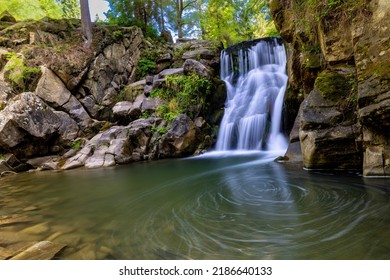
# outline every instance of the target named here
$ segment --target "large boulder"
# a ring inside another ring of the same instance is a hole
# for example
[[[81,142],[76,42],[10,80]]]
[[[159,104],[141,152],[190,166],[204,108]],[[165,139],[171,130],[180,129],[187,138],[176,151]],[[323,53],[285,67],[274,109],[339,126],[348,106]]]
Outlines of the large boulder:
[[[300,115],[300,128],[299,135],[301,146],[304,167],[308,169],[350,169],[361,170],[362,155],[361,138],[359,142],[360,131],[360,127],[352,116],[347,117],[347,114],[337,106],[336,102],[324,97],[318,89],[314,89],[301,105],[302,111]]]
[[[60,118],[51,110],[49,106],[33,93],[29,92],[20,94],[11,101],[4,110],[0,111],[0,150],[9,151],[21,158],[28,158],[34,156],[44,155],[48,153],[50,145],[58,136],[58,130],[62,124]]]
[[[157,125],[162,119],[148,118],[150,119],[140,119],[131,123],[127,126],[115,126],[106,131],[95,136],[85,144],[85,146],[74,156],[68,159],[62,167],[62,169],[70,169],[84,166],[88,168],[92,168],[105,167],[137,161],[144,160],[150,150],[150,140],[152,137],[152,127]]]
[[[203,140],[201,136],[202,134],[200,128],[186,115],[182,114],[177,117],[173,120],[171,129],[163,136],[159,146],[159,158],[176,157],[180,157],[193,155]]]
[[[66,112],[84,128],[88,127],[92,122],[92,120],[80,102],[74,97],[61,80],[56,74],[46,67],[42,67],[42,75],[39,81],[35,92],[37,96],[38,96],[48,104],[57,110],[61,110]]]

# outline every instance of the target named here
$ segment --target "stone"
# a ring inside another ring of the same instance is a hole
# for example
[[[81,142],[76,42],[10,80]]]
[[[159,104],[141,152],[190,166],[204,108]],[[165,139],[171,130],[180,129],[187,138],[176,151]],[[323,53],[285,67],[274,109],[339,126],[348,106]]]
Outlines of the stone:
[[[182,58],[186,60],[187,59],[212,59],[216,56],[215,52],[209,49],[203,48],[197,50],[186,52],[183,54]]]
[[[49,105],[55,108],[63,107],[67,103],[68,103],[71,97],[71,93],[70,92],[63,83],[59,77],[54,74],[51,70],[43,66],[41,67],[42,75],[35,90],[35,94],[45,101]]]
[[[24,234],[35,235],[40,235],[48,232],[50,228],[48,224],[48,222],[44,222],[24,229],[20,232]]]
[[[0,160],[0,173],[5,172],[11,171],[14,172],[14,169],[4,160]]]
[[[22,156],[23,158],[35,156],[42,156],[48,152],[48,142],[59,135],[56,133],[61,125],[61,121],[55,113],[40,99],[35,94],[26,92],[19,95],[10,102],[4,110],[0,111],[0,148],[10,151],[17,157]]]
[[[7,226],[16,224],[25,223],[31,222],[31,218],[30,218],[26,216],[21,216],[18,215],[10,217],[0,219],[0,226]]]
[[[174,68],[172,69],[166,69],[162,71],[158,74],[158,79],[161,79],[171,75],[182,75],[184,73],[184,69],[182,68]]]
[[[182,114],[173,120],[171,129],[164,135],[159,146],[159,157],[163,158],[170,157],[179,157],[192,155],[197,149],[201,142],[200,130],[194,123],[187,115]]]
[[[187,74],[193,73],[201,77],[208,79],[210,79],[212,75],[211,71],[205,66],[201,63],[195,60],[191,59],[188,59],[184,62],[183,67],[183,71],[184,75],[189,75]]]
[[[34,169],[42,167],[42,165],[48,162],[53,161],[53,160],[59,158],[56,156],[44,156],[46,157],[33,158],[28,160],[27,163],[28,164],[32,166]]]
[[[12,257],[11,260],[49,260],[54,258],[66,245],[62,244],[58,244],[48,241],[42,241],[36,243],[22,252]]]
[[[353,119],[349,121],[345,120],[345,115],[337,109],[336,103],[331,100],[324,98],[318,90],[313,90],[301,105],[299,136],[304,167],[308,169],[342,169],[361,170],[362,150],[361,142],[358,141],[360,132],[360,128],[358,124],[354,124]]]

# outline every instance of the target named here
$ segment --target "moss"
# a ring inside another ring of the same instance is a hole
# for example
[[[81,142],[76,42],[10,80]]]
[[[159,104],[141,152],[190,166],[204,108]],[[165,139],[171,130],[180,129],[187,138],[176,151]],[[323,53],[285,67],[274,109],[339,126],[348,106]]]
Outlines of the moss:
[[[347,77],[338,73],[329,70],[325,70],[319,74],[315,82],[315,87],[325,99],[330,99],[328,100],[336,101],[342,98],[349,96],[352,90],[352,85],[351,80],[347,79]]]
[[[379,62],[373,65],[373,67],[369,67],[373,69],[373,75],[381,80],[390,80],[390,61],[388,60],[382,60],[384,61],[379,61]]]

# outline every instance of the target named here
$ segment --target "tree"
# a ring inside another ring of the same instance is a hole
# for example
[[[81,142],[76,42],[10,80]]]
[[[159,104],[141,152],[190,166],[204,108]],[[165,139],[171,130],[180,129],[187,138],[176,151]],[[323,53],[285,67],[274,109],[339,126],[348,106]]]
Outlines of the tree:
[[[81,18],[80,5],[78,0],[60,0],[59,3],[61,4],[63,13],[63,17],[66,18],[70,19],[73,18]]]
[[[89,5],[88,0],[80,0],[81,19],[82,31],[82,35],[85,42],[86,47],[90,49],[92,42],[92,26],[90,14]]]
[[[31,0],[27,1],[23,0],[0,0],[1,2],[0,9],[0,13],[6,10],[18,20],[27,20],[29,19],[38,20],[44,17],[57,18],[55,19],[61,18],[63,14],[62,12],[61,5],[54,0]]]

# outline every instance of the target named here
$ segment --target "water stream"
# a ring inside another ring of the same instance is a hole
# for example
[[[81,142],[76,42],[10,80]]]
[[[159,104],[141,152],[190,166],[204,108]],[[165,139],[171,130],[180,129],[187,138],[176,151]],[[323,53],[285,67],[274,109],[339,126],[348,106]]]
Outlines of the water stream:
[[[287,142],[281,130],[281,120],[284,94],[287,86],[286,63],[286,56],[283,43],[280,38],[267,38],[239,44],[223,50],[221,54],[221,79],[227,84],[227,97],[224,116],[220,126],[216,149],[221,151],[226,150],[280,150],[287,149]]]
[[[0,218],[26,216],[25,222],[0,227],[0,247],[8,248],[23,242],[47,240],[68,245],[57,257],[61,259],[390,259],[390,179],[365,179],[355,174],[346,175],[311,173],[297,167],[282,165],[272,161],[276,154],[267,152],[234,155],[221,153],[188,159],[141,163],[113,168],[94,170],[77,170],[62,172],[43,172],[6,177],[0,180]]]

